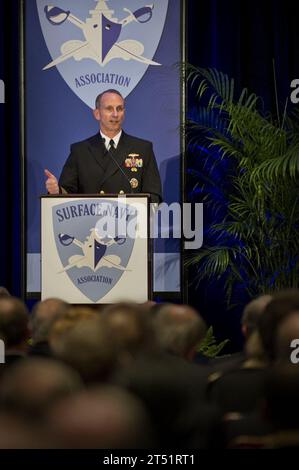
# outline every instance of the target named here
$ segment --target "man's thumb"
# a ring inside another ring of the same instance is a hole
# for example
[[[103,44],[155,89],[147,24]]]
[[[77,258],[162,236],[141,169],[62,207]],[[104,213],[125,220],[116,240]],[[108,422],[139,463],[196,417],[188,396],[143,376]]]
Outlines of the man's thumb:
[[[53,178],[56,179],[56,178],[49,170],[45,169],[44,171],[45,175],[49,178]]]

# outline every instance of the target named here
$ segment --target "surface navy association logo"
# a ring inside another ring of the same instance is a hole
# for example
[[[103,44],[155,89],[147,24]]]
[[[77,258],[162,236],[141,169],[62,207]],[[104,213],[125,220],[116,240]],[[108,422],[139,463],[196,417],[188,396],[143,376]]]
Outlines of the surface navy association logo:
[[[136,221],[137,213],[136,208],[114,201],[87,200],[80,200],[73,202],[68,202],[57,205],[52,209],[53,227],[57,251],[62,265],[57,274],[66,273],[74,285],[92,302],[97,302],[114,288],[124,273],[129,270],[127,266],[133,250],[135,238],[131,236],[133,227],[133,234]],[[124,223],[130,225],[130,237],[123,233],[118,233],[119,226],[124,227]]]
[[[157,66],[162,65],[153,59],[164,28],[169,0],[159,0],[145,6],[141,0],[85,0],[80,2],[73,0],[57,0],[57,6],[49,5],[46,0],[36,0],[41,28],[52,60],[43,67],[44,72],[55,66],[71,89],[87,104],[93,108],[95,96],[106,88],[117,88],[125,98],[140,81],[149,66]]]

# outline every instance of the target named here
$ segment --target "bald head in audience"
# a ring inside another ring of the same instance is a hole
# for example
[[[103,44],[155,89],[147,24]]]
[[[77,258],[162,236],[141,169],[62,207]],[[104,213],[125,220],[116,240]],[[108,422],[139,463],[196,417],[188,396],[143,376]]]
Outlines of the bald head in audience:
[[[136,357],[140,354],[150,352],[155,349],[155,341],[151,319],[151,312],[146,308],[137,304],[123,302],[106,307],[102,313],[102,317],[107,324],[116,343],[117,343],[120,353],[122,350],[124,361],[129,360]]]
[[[197,311],[186,305],[167,304],[161,307],[155,315],[153,321],[158,342],[163,350],[185,358],[186,360],[191,360],[196,352],[196,348],[200,342],[205,337],[206,329],[206,325],[204,321]]]

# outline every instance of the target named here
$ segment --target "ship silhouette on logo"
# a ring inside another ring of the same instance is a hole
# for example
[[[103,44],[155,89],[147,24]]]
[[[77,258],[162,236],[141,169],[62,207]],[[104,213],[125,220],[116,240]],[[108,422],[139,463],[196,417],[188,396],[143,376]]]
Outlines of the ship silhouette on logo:
[[[144,6],[132,12],[127,8],[122,9],[129,14],[124,19],[120,20],[114,17],[114,10],[109,9],[107,5],[108,1],[102,0],[97,1],[95,9],[89,11],[90,15],[84,22],[75,16],[69,11],[64,10],[56,6],[46,5],[44,10],[47,20],[54,26],[61,26],[64,22],[69,21],[81,30],[85,40],[69,40],[63,43],[61,47],[61,55],[44,67],[43,70],[49,69],[71,58],[77,61],[84,59],[91,59],[97,62],[100,66],[104,66],[113,59],[134,60],[142,63],[146,65],[162,65],[154,61],[143,56],[144,46],[141,42],[133,39],[127,39],[118,41],[121,34],[122,28],[133,22],[141,23],[146,23],[151,20],[153,12],[153,4]]]
[[[77,246],[82,250],[82,254],[76,254],[70,257],[68,264],[61,272],[66,271],[74,267],[80,268],[87,267],[94,272],[104,267],[117,269],[122,271],[126,271],[125,267],[121,265],[121,258],[114,254],[107,254],[107,248],[114,244],[121,245],[127,240],[123,237],[106,238],[99,239],[97,235],[96,229],[91,229],[89,235],[84,242],[82,242],[74,237],[67,234],[60,233],[58,237],[60,243],[64,246],[69,246],[73,244]]]

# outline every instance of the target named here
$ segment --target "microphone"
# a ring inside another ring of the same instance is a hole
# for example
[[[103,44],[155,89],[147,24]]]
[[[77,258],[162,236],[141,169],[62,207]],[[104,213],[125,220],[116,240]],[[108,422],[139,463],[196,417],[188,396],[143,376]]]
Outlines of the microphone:
[[[109,152],[105,144],[106,139],[104,138],[102,138],[103,144],[104,142],[105,148],[106,150],[104,155],[110,154],[109,155],[113,161],[122,173],[127,181],[129,185],[130,191],[132,193],[134,193],[134,188],[132,188],[131,183],[128,177],[118,162],[114,157],[114,155],[113,155],[116,149],[115,148],[111,146],[109,150]]]

